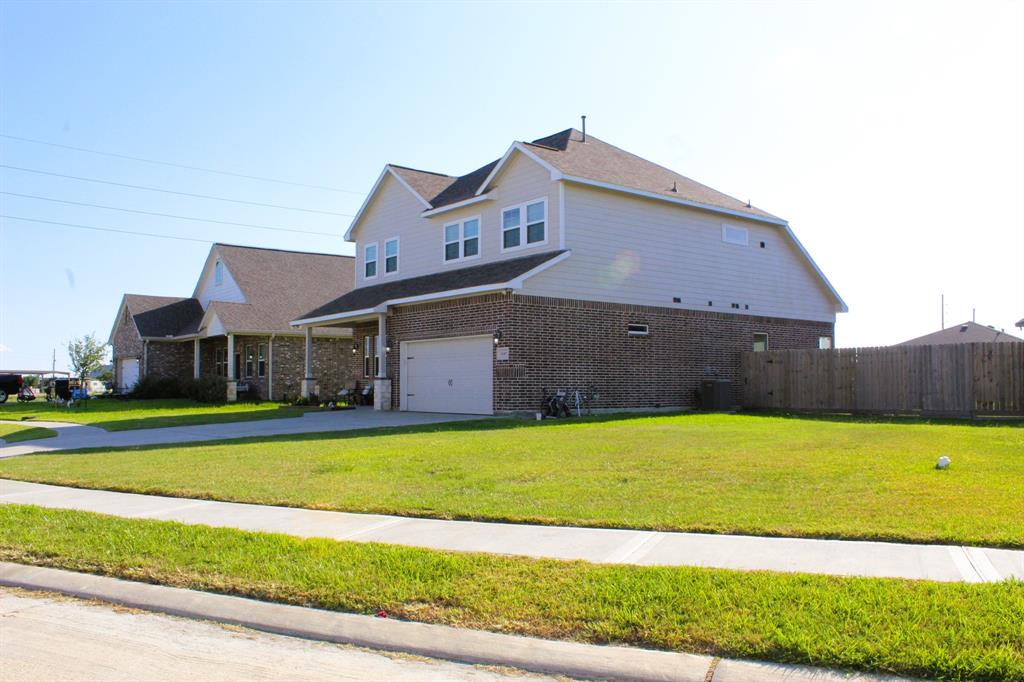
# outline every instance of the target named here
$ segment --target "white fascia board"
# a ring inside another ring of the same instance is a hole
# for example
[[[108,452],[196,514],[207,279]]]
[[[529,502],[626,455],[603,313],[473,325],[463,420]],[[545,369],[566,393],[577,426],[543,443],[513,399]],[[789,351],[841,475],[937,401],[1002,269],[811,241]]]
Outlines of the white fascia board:
[[[375,315],[377,311],[373,308],[359,310],[325,315],[309,318],[294,320],[290,322],[291,326],[300,328],[329,325],[336,321],[348,319],[356,317]]]
[[[493,199],[491,193],[487,193],[470,198],[459,202],[424,211],[420,215],[425,218],[430,217],[484,201]]]
[[[713,212],[778,226],[786,226],[787,222],[781,219],[765,216],[761,216],[684,199],[666,196],[662,194],[631,188],[624,186],[573,176],[563,176],[563,180],[571,182],[653,199]]]
[[[519,151],[549,171],[552,181],[558,180],[562,178],[562,173],[549,163],[538,156],[527,148],[523,143],[516,141],[511,145],[479,187],[475,194],[478,196],[483,193],[497,175],[506,164],[514,151]]]
[[[214,256],[217,245],[215,244],[211,246],[210,250],[198,277],[193,291],[192,298],[198,298],[199,289],[204,280]]]
[[[351,241],[351,235],[385,178],[389,175],[394,178],[406,189],[427,209],[431,208],[430,203],[419,194],[398,174],[393,169],[389,163],[384,168],[372,187],[350,224],[343,237],[344,241]]]
[[[511,288],[518,289],[522,288],[526,280],[562,262],[570,257],[572,253],[571,251],[566,251],[526,272],[510,282]]]
[[[787,235],[792,241],[833,296],[838,304],[838,312],[845,313],[849,311],[848,306],[805,248],[787,223],[782,226]]]
[[[108,336],[107,345],[114,346],[114,335],[126,307],[126,295],[122,295],[122,299],[115,317],[114,323]]]

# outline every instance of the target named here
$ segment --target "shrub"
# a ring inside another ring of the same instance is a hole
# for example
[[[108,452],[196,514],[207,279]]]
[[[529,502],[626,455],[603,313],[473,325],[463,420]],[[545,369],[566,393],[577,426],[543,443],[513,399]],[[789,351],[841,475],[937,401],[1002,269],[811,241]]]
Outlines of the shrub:
[[[145,376],[137,382],[132,392],[132,397],[138,399],[173,399],[185,397],[185,392],[181,382],[177,379],[169,377]]]
[[[227,384],[226,380],[222,377],[214,375],[206,375],[197,379],[193,379],[185,384],[185,396],[198,402],[209,403],[218,403],[226,401],[226,388]]]

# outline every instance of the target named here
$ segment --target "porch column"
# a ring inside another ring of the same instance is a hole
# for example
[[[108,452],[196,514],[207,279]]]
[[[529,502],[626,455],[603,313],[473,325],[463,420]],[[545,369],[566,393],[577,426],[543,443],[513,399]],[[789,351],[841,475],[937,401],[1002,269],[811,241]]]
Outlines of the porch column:
[[[316,395],[316,380],[313,374],[313,328],[308,326],[305,330],[305,351],[304,374],[301,387],[301,396],[304,398],[309,398]]]
[[[391,381],[388,377],[387,348],[387,334],[386,313],[379,313],[378,318],[378,332],[376,352],[380,358],[378,371],[374,383],[374,410],[388,411],[392,409],[391,390]]]
[[[233,402],[237,400],[237,379],[235,369],[235,340],[233,334],[227,334],[227,390],[226,401]]]
[[[200,340],[197,336],[194,341],[193,363],[194,361],[193,375],[194,379],[200,379]]]

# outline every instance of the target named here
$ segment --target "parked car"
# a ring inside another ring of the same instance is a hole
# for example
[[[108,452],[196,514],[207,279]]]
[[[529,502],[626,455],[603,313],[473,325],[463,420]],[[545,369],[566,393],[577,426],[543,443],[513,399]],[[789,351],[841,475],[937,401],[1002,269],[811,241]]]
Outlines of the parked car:
[[[23,375],[17,374],[9,373],[7,374],[0,374],[0,403],[5,403],[10,395],[17,395],[24,383]]]
[[[86,388],[90,396],[106,395],[108,389],[106,383],[97,379],[89,379],[86,383]]]

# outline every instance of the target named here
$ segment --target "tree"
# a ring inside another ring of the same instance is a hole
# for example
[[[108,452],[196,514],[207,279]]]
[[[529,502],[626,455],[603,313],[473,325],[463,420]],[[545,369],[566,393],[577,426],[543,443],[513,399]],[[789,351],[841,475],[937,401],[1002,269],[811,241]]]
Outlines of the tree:
[[[93,333],[67,343],[70,362],[73,372],[84,382],[89,378],[91,374],[101,367],[105,359],[107,351],[107,345],[97,341]]]

